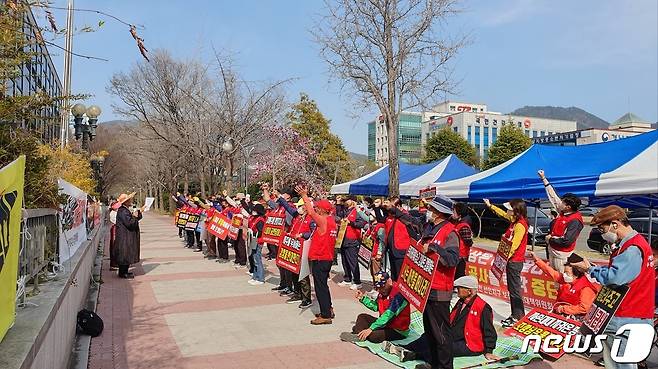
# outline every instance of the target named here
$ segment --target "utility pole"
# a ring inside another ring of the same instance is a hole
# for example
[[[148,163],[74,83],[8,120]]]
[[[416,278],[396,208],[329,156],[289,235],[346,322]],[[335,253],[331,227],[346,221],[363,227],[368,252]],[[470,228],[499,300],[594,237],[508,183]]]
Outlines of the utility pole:
[[[68,142],[68,131],[70,108],[70,102],[69,97],[71,94],[71,77],[72,45],[73,23],[73,18],[74,0],[68,0],[67,13],[66,37],[64,59],[64,73],[63,94],[65,97],[62,108],[60,143],[62,151]]]

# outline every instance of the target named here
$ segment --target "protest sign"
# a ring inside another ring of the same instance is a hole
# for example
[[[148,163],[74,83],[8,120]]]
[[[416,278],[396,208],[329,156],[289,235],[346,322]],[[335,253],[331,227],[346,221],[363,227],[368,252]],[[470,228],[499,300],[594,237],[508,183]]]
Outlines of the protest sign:
[[[300,280],[300,281],[309,275],[310,275],[310,268],[309,264],[308,257],[311,241],[310,239],[304,241],[302,254],[300,271],[298,280]]]
[[[629,285],[622,285],[620,286],[603,286],[597,295],[592,306],[583,319],[581,329],[581,334],[602,334],[624,299],[629,289]]]
[[[362,239],[362,241],[358,251],[358,259],[359,263],[365,267],[369,269],[373,253],[374,242],[371,236],[367,236]]]
[[[342,219],[339,226],[337,235],[335,243],[335,248],[340,248],[342,245],[346,232],[349,221],[346,219]]]
[[[145,200],[144,208],[144,212],[150,211],[150,209],[154,202],[155,198],[153,197],[146,197]]]
[[[278,266],[291,271],[296,274],[300,273],[301,268],[304,240],[303,238],[295,238],[288,235],[284,235],[277,252],[276,263]]]
[[[185,225],[185,229],[188,230],[196,230],[198,224],[200,220],[200,214],[194,213],[190,214],[188,214],[188,218]]]
[[[436,192],[436,187],[429,187],[425,189],[421,189],[419,192],[419,197],[422,199],[431,199],[435,197],[436,197],[437,191]]]
[[[491,269],[493,275],[500,281],[502,280],[502,276],[506,269],[507,263],[511,250],[511,239],[506,239],[503,234],[501,238],[494,260]]]
[[[412,305],[421,312],[424,310],[428,298],[431,290],[431,285],[438,260],[438,254],[434,253],[427,255],[423,254],[419,246],[412,244],[407,251],[401,269],[398,281],[399,291],[407,300]]]
[[[527,336],[534,335],[541,337],[542,341],[549,335],[560,335],[563,339],[558,343],[552,343],[548,348],[558,348],[559,352],[548,352],[544,351],[544,345],[541,346],[540,351],[554,359],[558,359],[565,353],[563,349],[564,338],[568,335],[574,335],[578,333],[581,323],[577,321],[549,312],[539,309],[534,309],[522,318],[514,325],[506,330],[504,334],[509,336],[516,337],[522,340]]]
[[[478,278],[479,285],[478,289],[480,293],[505,300],[509,299],[509,293],[506,284],[506,278],[504,272],[500,278],[495,277],[492,269],[497,253],[492,251],[472,246],[467,264],[467,274],[472,275]],[[524,265],[521,275],[521,286],[523,290],[523,299],[524,305],[544,309],[550,311],[556,299],[559,285],[555,282],[531,261],[527,261]]]
[[[269,215],[266,220],[264,227],[263,226],[262,239],[263,243],[265,243],[278,246],[283,238],[284,234],[285,220],[285,216]]]
[[[230,223],[228,237],[232,239],[233,240],[237,240],[240,229],[242,227],[243,219],[242,215],[237,214],[236,213],[231,220],[231,225]]]
[[[86,217],[87,197],[86,193],[68,182],[58,178],[59,193],[63,199],[63,204],[60,205],[59,214],[61,220],[60,225],[59,252],[59,262],[62,263],[72,257],[78,249],[87,239]]]
[[[208,232],[217,237],[221,240],[226,240],[229,234],[229,230],[231,222],[226,215],[220,213],[216,213],[206,224],[207,233]]]
[[[21,156],[0,170],[0,280],[0,342],[15,322],[17,277],[19,268],[20,237],[24,188],[25,156]]]
[[[189,215],[188,213],[182,210],[180,211],[179,212],[176,220],[176,224],[178,228],[185,228]]]

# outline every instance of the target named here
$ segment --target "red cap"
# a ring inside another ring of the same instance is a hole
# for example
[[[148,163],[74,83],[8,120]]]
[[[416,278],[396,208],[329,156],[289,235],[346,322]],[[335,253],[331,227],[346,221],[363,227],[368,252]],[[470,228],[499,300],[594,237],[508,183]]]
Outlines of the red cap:
[[[331,203],[328,200],[324,199],[323,199],[316,202],[315,201],[315,206],[318,208],[326,211],[329,212],[331,211],[333,207]]]

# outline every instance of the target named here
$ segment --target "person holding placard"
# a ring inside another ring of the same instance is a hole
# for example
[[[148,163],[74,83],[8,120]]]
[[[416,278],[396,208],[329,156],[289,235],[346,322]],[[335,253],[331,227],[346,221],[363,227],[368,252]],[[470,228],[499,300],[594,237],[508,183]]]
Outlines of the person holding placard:
[[[501,238],[498,254],[506,259],[505,269],[507,278],[507,287],[509,292],[511,309],[511,315],[500,323],[506,328],[512,326],[525,315],[522,292],[523,288],[521,278],[521,273],[524,264],[528,234],[527,208],[524,201],[520,199],[512,200],[503,204],[505,211],[494,205],[487,199],[483,199],[486,206],[498,216],[509,221],[510,225]]]
[[[606,368],[636,368],[638,364],[628,364],[616,363],[611,356],[611,349],[615,340],[621,341],[619,348],[620,352],[624,352],[628,339],[626,335],[616,335],[617,330],[625,324],[648,324],[652,326],[655,308],[654,299],[656,272],[654,267],[653,253],[646,239],[631,227],[625,211],[617,205],[611,205],[598,212],[591,220],[591,225],[596,227],[600,230],[605,241],[619,245],[611,253],[608,265],[600,266],[594,266],[586,259],[572,265],[588,274],[604,286],[602,290],[613,290],[623,295],[612,317],[603,329],[603,334],[607,334],[609,338],[604,341],[603,354]]]
[[[308,196],[308,189],[304,186],[296,186],[296,192],[301,195],[307,213],[315,222],[317,226],[311,237],[311,243],[308,258],[311,265],[316,297],[320,307],[320,312],[310,323],[314,325],[332,324],[332,320],[335,316],[331,300],[331,296],[328,284],[328,280],[335,251],[335,244],[337,229],[336,223],[334,218],[331,214],[333,207],[329,201],[325,199],[318,200],[314,204]]]

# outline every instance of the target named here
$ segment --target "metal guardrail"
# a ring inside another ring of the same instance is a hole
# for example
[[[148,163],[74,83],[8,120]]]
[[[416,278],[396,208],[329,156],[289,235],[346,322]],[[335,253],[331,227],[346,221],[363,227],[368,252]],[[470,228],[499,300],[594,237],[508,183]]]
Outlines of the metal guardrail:
[[[25,221],[21,223],[21,249],[19,257],[19,277],[25,276],[27,281],[33,280],[35,288],[38,284],[38,274],[46,268],[49,262],[57,252],[59,236],[58,217],[57,209],[26,209],[24,212]]]

